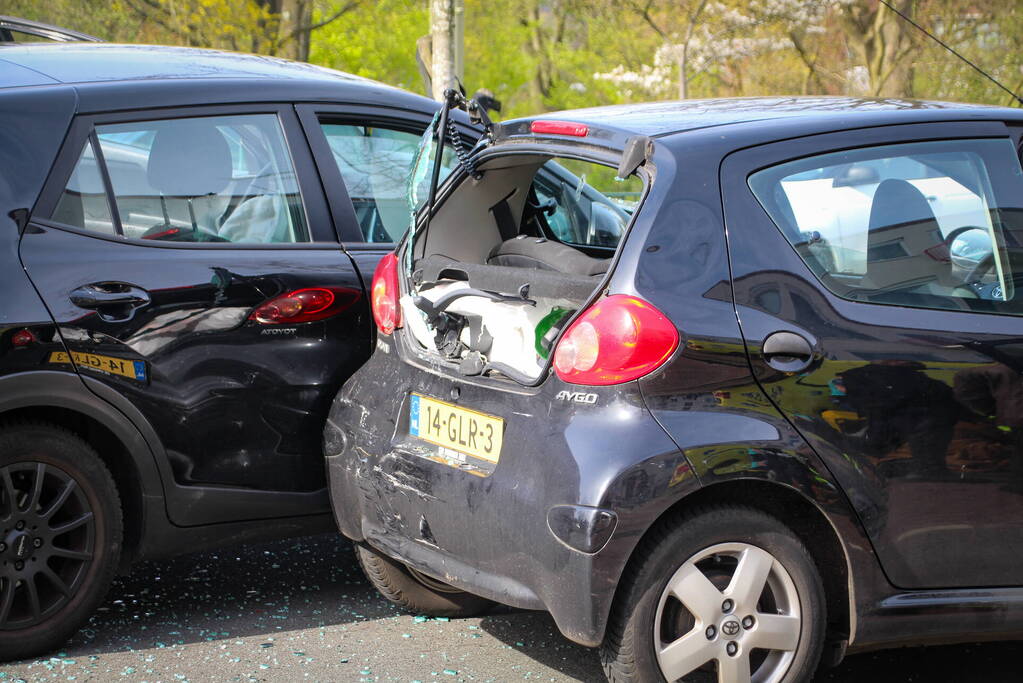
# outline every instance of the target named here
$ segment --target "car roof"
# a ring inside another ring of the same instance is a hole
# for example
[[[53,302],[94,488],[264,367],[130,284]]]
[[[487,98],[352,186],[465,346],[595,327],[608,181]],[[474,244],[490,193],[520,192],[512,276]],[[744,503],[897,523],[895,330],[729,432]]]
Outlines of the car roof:
[[[66,85],[75,87],[81,97],[79,111],[215,103],[265,101],[342,101],[403,106],[421,110],[437,107],[427,98],[364,78],[322,67],[277,58],[224,51],[181,47],[98,43],[59,43],[55,44],[0,44],[0,90],[29,86]]]
[[[364,80],[359,77],[308,64],[269,57],[223,51],[169,46],[74,43],[70,44],[17,44],[0,47],[0,60],[34,71],[56,82],[67,84],[77,84],[101,81],[110,81],[194,78],[279,78]]]
[[[1023,110],[1004,107],[934,101],[849,97],[752,97],[673,101],[608,106],[555,112],[527,119],[552,119],[570,121],[637,134],[657,137],[716,127],[759,122],[797,123],[810,129],[822,130],[877,125],[967,118],[974,119],[1023,119]]]

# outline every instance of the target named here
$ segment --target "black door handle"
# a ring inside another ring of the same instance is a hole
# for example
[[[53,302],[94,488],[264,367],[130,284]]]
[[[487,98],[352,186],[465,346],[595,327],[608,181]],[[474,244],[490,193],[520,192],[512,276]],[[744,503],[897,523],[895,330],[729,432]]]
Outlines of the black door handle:
[[[801,335],[785,331],[779,331],[769,335],[764,340],[761,351],[766,363],[773,368],[786,372],[797,372],[809,366],[813,358],[813,351],[810,342]]]
[[[82,286],[72,291],[69,296],[72,303],[81,308],[97,310],[103,319],[109,321],[123,321],[131,318],[136,308],[146,305],[150,302],[149,294],[143,289],[130,284],[118,282],[102,282]]]

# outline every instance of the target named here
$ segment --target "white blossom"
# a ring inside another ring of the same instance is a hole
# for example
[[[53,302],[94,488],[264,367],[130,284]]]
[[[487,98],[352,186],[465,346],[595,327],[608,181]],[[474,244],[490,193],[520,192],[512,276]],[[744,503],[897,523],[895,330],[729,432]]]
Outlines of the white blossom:
[[[614,83],[627,98],[637,93],[649,96],[662,97],[672,92],[682,77],[687,82],[697,75],[728,61],[748,58],[793,47],[789,37],[755,35],[758,25],[770,22],[780,22],[799,27],[804,34],[823,33],[823,22],[828,12],[840,5],[852,3],[857,0],[748,0],[743,9],[715,0],[706,4],[696,23],[682,34],[676,33],[656,50],[651,62],[632,70],[621,64],[606,72],[595,73],[594,78]]]

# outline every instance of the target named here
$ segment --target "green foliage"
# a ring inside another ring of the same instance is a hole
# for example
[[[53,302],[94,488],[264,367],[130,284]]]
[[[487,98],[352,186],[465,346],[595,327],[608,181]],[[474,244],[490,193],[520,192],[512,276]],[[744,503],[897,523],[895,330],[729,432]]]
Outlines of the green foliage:
[[[488,87],[504,103],[503,118],[545,111],[679,96],[679,61],[684,62],[686,97],[776,94],[910,94],[922,98],[1009,104],[1011,97],[904,22],[878,13],[888,11],[875,0],[465,0],[465,86],[469,92]],[[311,32],[309,61],[422,93],[425,88],[416,59],[416,44],[429,30],[428,0],[45,0],[0,0],[0,12],[78,29],[112,41],[206,46],[269,54],[287,54],[282,7],[300,4],[311,9],[314,25],[345,9],[338,18]],[[1023,2],[1006,0],[965,3],[960,0],[894,0],[913,18],[1015,90],[1023,87]],[[612,70],[644,77],[630,81],[607,76]],[[880,37],[867,35],[887,19]],[[887,84],[876,83],[888,74],[899,76]],[[676,49],[680,44],[693,48],[685,54]]]
[[[383,82],[420,93],[425,91],[416,60],[416,40],[429,32],[428,10],[425,3],[412,0],[380,0],[364,4],[354,11],[347,13],[329,25],[314,32],[309,61],[319,64]],[[328,6],[321,14],[330,15],[335,9]]]
[[[0,0],[0,14],[28,19],[63,26],[102,38],[109,41],[124,42],[141,42],[131,40],[132,37],[137,37],[142,23],[140,19],[126,8],[121,0],[47,0],[43,3],[39,0]]]

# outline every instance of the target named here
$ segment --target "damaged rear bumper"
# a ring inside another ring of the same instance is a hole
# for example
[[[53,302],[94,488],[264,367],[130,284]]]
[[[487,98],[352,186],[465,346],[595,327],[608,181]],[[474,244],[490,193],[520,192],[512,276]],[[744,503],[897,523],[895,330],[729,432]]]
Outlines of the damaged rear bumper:
[[[380,351],[345,386],[332,408],[325,434],[325,453],[335,515],[341,532],[452,586],[516,607],[549,611],[565,637],[591,647],[601,643],[617,582],[641,534],[669,502],[654,491],[679,492],[679,473],[691,471],[682,455],[645,408],[637,390],[632,395],[620,386],[604,391],[595,388],[580,401],[576,389],[552,379],[533,391],[496,389],[417,368]],[[505,419],[504,445],[497,466],[488,474],[468,472],[430,457],[436,447],[409,436],[406,419],[408,396],[415,391]]]

